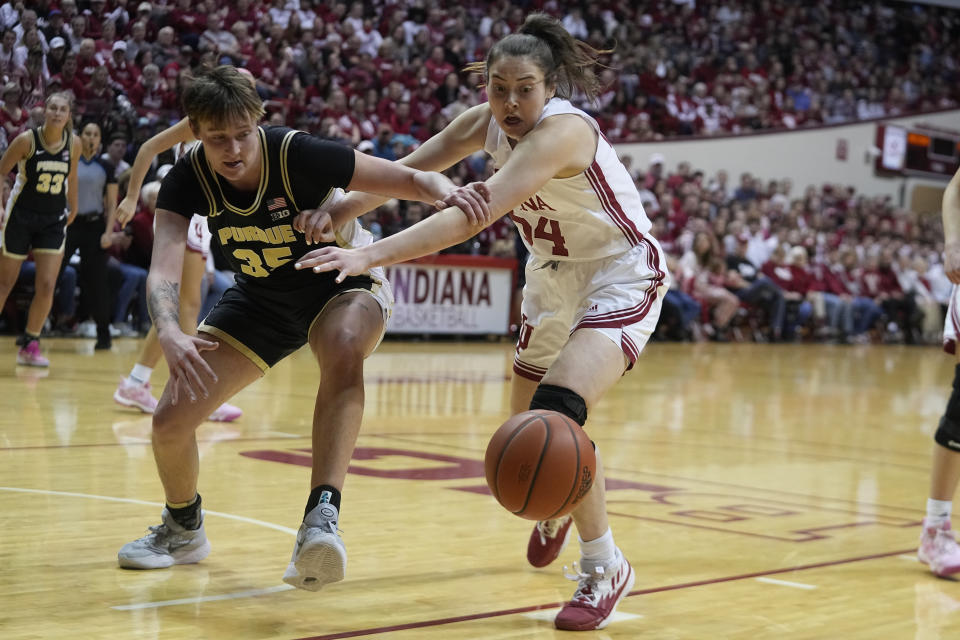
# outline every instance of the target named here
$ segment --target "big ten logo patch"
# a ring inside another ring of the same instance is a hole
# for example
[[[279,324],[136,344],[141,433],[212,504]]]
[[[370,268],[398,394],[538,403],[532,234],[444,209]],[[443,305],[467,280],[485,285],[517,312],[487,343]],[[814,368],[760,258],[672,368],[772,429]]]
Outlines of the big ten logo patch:
[[[859,540],[869,529],[910,530],[920,524],[916,514],[908,509],[873,504],[869,513],[859,509],[856,503],[763,488],[757,488],[690,478],[670,478],[668,486],[660,481],[626,480],[607,477],[605,483],[608,513],[611,518],[662,523],[694,531],[711,532],[793,544],[842,539]],[[483,461],[421,451],[380,447],[356,447],[348,473],[392,481],[436,481],[444,489],[489,496]],[[308,448],[288,450],[257,450],[240,452],[241,456],[262,461],[311,467],[311,452]],[[642,478],[644,474],[638,471],[635,477]]]

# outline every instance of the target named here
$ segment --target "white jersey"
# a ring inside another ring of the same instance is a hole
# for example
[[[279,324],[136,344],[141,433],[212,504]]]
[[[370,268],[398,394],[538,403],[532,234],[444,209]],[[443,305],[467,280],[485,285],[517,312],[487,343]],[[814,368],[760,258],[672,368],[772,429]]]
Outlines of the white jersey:
[[[644,211],[637,188],[612,146],[605,138],[593,118],[564,99],[553,98],[546,105],[537,124],[547,117],[562,114],[576,114],[588,121],[597,133],[598,141],[593,164],[582,173],[566,178],[553,178],[530,198],[510,213],[530,253],[541,259],[579,261],[599,259],[624,253],[641,243],[651,224]],[[510,156],[512,149],[505,133],[491,115],[483,149],[493,158],[496,169],[503,168]]]

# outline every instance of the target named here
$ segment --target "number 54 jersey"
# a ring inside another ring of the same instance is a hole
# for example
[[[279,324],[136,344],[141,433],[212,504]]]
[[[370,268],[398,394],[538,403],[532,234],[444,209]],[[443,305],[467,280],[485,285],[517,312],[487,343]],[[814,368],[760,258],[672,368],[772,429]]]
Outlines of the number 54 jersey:
[[[294,267],[295,260],[318,246],[306,244],[302,234],[294,230],[293,221],[300,211],[319,208],[334,197],[338,187],[345,188],[353,178],[354,153],[351,148],[284,127],[259,127],[252,135],[257,135],[262,159],[259,185],[254,193],[238,191],[212,169],[201,144],[196,145],[180,158],[163,180],[156,207],[190,218],[194,214],[206,216],[213,243],[220,247],[242,286],[284,291],[292,291],[317,284],[320,279],[335,279],[336,273],[316,274],[311,270],[297,271]]]
[[[624,253],[643,242],[643,236],[650,230],[651,224],[644,212],[638,191],[630,175],[593,118],[564,99],[552,98],[545,107],[538,124],[548,117],[563,114],[574,114],[583,117],[596,131],[598,141],[593,163],[582,173],[566,178],[553,178],[532,196],[509,214],[517,226],[530,253],[540,259],[581,261],[599,259]],[[491,115],[483,149],[492,157],[497,169],[503,168],[510,156],[512,149],[505,133]]]

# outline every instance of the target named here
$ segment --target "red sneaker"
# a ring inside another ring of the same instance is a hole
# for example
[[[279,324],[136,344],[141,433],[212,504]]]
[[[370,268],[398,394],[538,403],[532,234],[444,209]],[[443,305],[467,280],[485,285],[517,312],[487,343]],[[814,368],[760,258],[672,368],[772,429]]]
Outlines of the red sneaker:
[[[580,572],[568,578],[578,581],[578,588],[570,601],[565,604],[555,619],[555,627],[562,630],[581,631],[599,629],[606,627],[618,604],[630,591],[635,581],[635,575],[629,562],[618,552],[619,564],[614,571],[605,571],[603,567],[598,567],[590,574]]]
[[[529,562],[532,566],[540,568],[548,565],[556,559],[565,547],[569,538],[572,519],[569,515],[562,518],[537,522],[528,542],[527,557]]]

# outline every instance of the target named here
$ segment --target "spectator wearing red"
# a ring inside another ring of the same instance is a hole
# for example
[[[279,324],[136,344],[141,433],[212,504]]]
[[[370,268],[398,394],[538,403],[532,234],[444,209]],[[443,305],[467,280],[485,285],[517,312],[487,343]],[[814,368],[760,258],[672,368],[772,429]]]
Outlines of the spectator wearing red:
[[[919,311],[913,296],[906,294],[900,287],[898,278],[892,268],[892,250],[884,250],[883,254],[867,256],[866,265],[861,274],[860,282],[863,293],[880,305],[890,322],[895,324],[894,332],[902,330],[904,341],[908,344],[915,344],[920,337],[920,325],[922,321],[922,315]]]
[[[169,23],[176,31],[182,41],[195,41],[206,28],[207,16],[203,13],[194,9],[192,0],[177,0],[177,5],[169,14]]]
[[[90,0],[90,9],[85,12],[87,23],[86,30],[84,36],[97,40],[102,36],[104,23],[107,19],[105,15],[105,10],[106,4],[105,0]]]
[[[245,23],[248,27],[259,24],[263,12],[259,4],[251,0],[236,0],[228,9],[224,24],[229,25],[233,25],[241,21]]]
[[[134,84],[129,93],[130,100],[140,115],[147,116],[160,116],[173,105],[174,99],[170,93],[166,83],[161,77],[157,65],[150,63],[143,68],[141,75]]]
[[[94,72],[89,84],[84,88],[82,94],[78,98],[78,109],[85,119],[94,121],[98,123],[103,122],[113,106],[115,94],[109,83],[110,78],[107,66],[100,66]]]
[[[186,69],[190,69],[194,54],[194,50],[189,44],[184,44],[179,47],[178,54],[176,58],[172,60],[162,67],[161,73],[163,78],[169,83],[177,78],[180,72]]]
[[[115,87],[124,94],[128,94],[139,77],[140,73],[132,61],[128,61],[126,57],[127,49],[127,45],[125,41],[119,40],[114,43],[110,56],[106,63],[110,78]]]
[[[9,82],[4,85],[2,95],[3,103],[0,109],[0,124],[5,135],[5,146],[12,142],[17,135],[26,129],[26,125],[29,120],[29,113],[22,105],[22,90],[18,82]]]
[[[60,83],[62,90],[71,92],[76,97],[80,95],[85,87],[85,82],[77,75],[77,55],[70,53],[65,55],[60,74],[51,78],[51,82],[55,78]]]
[[[770,260],[762,266],[761,272],[771,280],[780,288],[787,303],[787,311],[782,330],[782,336],[784,340],[792,340],[796,337],[798,328],[805,325],[811,316],[813,311],[811,303],[805,298],[810,287],[811,279],[804,269],[797,268],[787,263],[785,245],[777,245],[771,253]]]
[[[407,100],[402,100],[397,104],[393,114],[388,121],[394,134],[414,135],[417,125],[411,113],[411,103]]]
[[[405,95],[405,87],[398,81],[393,81],[388,85],[386,94],[379,102],[377,106],[377,114],[381,122],[389,122],[395,111],[397,106],[403,99]]]
[[[426,127],[431,118],[443,108],[440,102],[435,95],[436,85],[429,81],[421,82],[415,95],[411,101],[411,111],[415,122],[421,127]]]
[[[443,46],[437,45],[432,48],[430,56],[424,64],[428,75],[429,80],[438,85],[442,84],[445,81],[447,74],[457,71],[453,65],[445,59],[445,51]]]
[[[104,59],[97,53],[95,40],[91,38],[85,38],[81,41],[77,56],[77,75],[84,84],[88,84],[95,70],[104,65]]]

